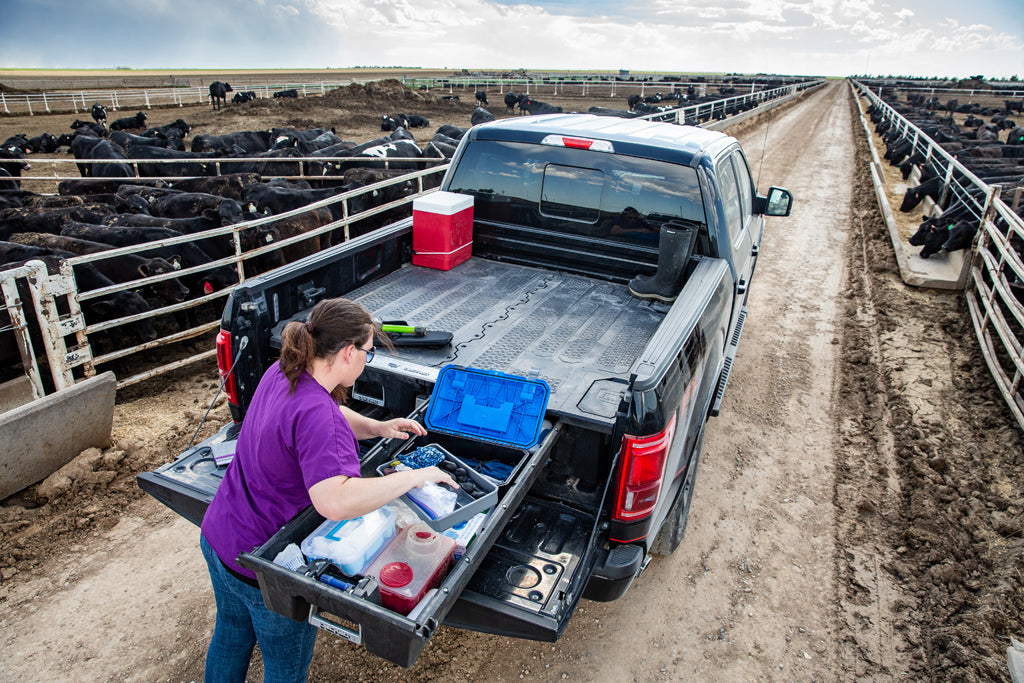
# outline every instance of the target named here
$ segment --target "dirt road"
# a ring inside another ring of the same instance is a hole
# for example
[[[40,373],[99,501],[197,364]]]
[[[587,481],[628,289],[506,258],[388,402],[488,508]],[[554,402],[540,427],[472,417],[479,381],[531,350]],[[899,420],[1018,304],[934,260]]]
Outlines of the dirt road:
[[[986,373],[958,295],[909,290],[900,283],[866,175],[866,156],[847,85],[833,82],[797,104],[738,132],[762,194],[770,184],[788,187],[797,199],[792,217],[769,221],[749,304],[750,311],[722,414],[709,424],[687,536],[673,556],[656,558],[623,600],[605,604],[583,602],[561,641],[552,645],[441,628],[411,672],[385,664],[337,638],[321,633],[310,673],[311,681],[540,680],[1008,680],[1001,657],[1009,633],[1021,633],[1021,439]],[[148,498],[130,494],[128,478],[40,507],[8,503],[1,519],[8,557],[0,586],[0,680],[200,680],[214,613],[213,598],[198,547],[198,530]],[[115,419],[116,469],[140,471],[167,460],[186,443],[216,385],[213,366],[171,379],[163,394],[119,402]],[[41,554],[39,533],[52,528],[62,542]],[[263,677],[257,656],[249,680]],[[211,418],[220,424],[227,416],[221,405]],[[57,530],[45,515],[65,520]]]

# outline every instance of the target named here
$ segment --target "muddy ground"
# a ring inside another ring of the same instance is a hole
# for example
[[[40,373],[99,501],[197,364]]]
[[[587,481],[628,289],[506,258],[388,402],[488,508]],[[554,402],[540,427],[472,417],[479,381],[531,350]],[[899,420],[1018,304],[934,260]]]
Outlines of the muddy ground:
[[[848,87],[836,82],[737,131],[762,194],[772,184],[790,188],[797,199],[791,218],[769,220],[749,305],[750,311],[722,414],[709,424],[687,536],[673,556],[656,558],[623,599],[607,604],[583,602],[559,643],[520,641],[441,627],[412,671],[391,666],[324,632],[319,638],[309,678],[314,681],[513,680],[1008,680],[1004,654],[1010,635],[1024,635],[1023,440],[981,358],[961,295],[903,286],[867,173],[868,151]],[[31,488],[0,505],[0,680],[46,680],[199,681],[215,611],[198,546],[198,530],[140,492],[133,475],[169,460],[188,443],[216,389],[216,368],[209,362],[118,395],[112,448],[80,457],[67,480]],[[264,112],[185,110],[186,117],[201,133],[281,125],[340,126],[357,140],[377,135],[375,117],[401,102],[309,102],[268,103]],[[407,108],[440,123],[467,125],[471,104],[461,110]],[[198,434],[202,439],[228,418],[222,402]],[[57,132],[33,119],[14,132]],[[261,681],[262,669],[256,655],[249,680]]]

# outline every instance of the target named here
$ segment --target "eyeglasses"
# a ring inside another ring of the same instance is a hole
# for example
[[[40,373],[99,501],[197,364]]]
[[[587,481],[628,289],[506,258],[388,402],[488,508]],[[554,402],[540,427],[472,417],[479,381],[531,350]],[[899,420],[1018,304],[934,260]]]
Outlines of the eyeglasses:
[[[366,354],[366,362],[369,363],[374,357],[376,351],[375,346],[372,346],[368,349],[366,349],[356,346],[355,349],[362,351]]]

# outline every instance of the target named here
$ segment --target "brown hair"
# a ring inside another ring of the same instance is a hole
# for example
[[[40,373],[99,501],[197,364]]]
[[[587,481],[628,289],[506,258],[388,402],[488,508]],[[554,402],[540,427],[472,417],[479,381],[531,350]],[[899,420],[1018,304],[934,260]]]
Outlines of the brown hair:
[[[360,347],[370,335],[381,336],[379,325],[362,306],[344,298],[322,300],[313,308],[306,322],[294,321],[286,325],[283,331],[280,364],[282,370],[289,381],[289,393],[293,393],[301,373],[309,370],[315,358],[328,359],[350,344]],[[346,388],[338,386],[332,393],[333,398],[341,403],[346,397]],[[391,341],[384,336],[386,346]]]

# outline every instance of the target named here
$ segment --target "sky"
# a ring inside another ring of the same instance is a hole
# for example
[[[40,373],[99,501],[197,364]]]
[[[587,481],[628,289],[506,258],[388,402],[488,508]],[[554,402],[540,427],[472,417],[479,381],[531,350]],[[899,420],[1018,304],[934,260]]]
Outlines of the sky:
[[[511,0],[131,0],[89,0],[0,0],[0,68],[281,69],[370,66],[487,70],[624,70],[666,73],[725,72],[836,76],[871,75],[1024,77],[1024,2],[1020,0],[603,0],[519,3]]]

